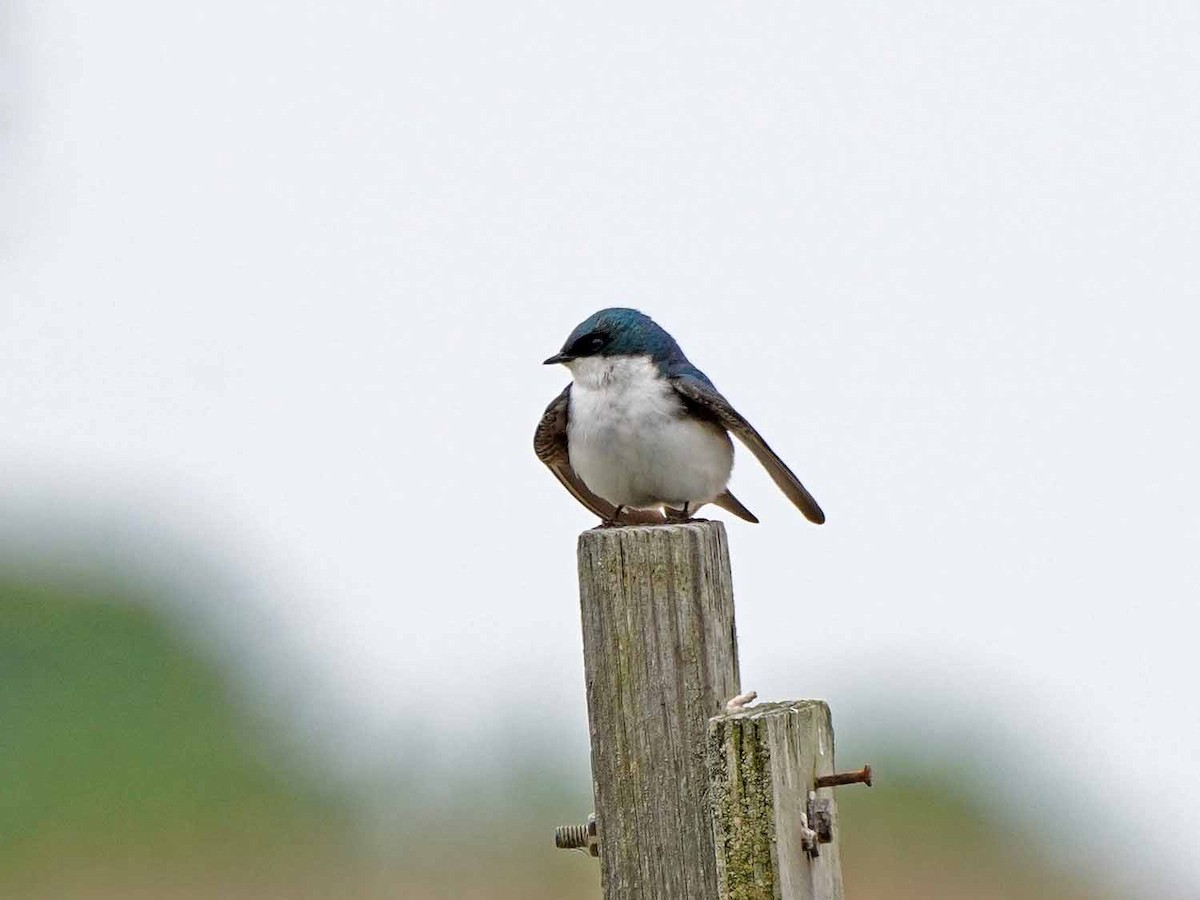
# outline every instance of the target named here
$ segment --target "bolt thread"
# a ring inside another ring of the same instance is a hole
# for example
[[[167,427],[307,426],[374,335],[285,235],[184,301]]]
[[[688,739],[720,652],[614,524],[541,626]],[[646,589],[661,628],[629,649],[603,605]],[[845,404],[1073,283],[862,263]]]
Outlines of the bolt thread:
[[[558,849],[586,849],[588,845],[588,825],[571,825],[555,828],[555,844]]]

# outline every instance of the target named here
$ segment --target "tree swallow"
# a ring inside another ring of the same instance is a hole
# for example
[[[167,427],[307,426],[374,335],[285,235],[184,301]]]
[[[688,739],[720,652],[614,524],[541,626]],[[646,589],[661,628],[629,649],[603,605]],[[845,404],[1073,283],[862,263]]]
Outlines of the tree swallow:
[[[734,460],[730,431],[756,456],[778,486],[812,523],[824,523],[825,515],[801,482],[758,433],[720,394],[706,375],[690,363],[674,339],[649,317],[634,309],[612,308],[598,311],[573,330],[560,352],[546,360],[544,364],[565,364],[575,379],[548,405],[534,435],[534,451],[575,498],[609,525],[685,520],[704,504],[712,503],[750,522],[759,521],[727,488]]]

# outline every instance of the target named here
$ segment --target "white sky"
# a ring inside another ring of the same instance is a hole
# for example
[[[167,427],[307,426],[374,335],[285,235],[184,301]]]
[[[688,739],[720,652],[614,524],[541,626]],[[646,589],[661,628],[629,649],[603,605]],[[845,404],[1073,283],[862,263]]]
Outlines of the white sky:
[[[171,521],[243,567],[327,691],[365,734],[399,729],[414,709],[450,732],[532,695],[553,715],[580,716],[583,702],[573,557],[574,534],[592,523],[531,455],[532,426],[568,376],[540,365],[578,321],[602,305],[634,305],[655,316],[796,469],[830,516],[825,528],[810,527],[744,453],[733,488],[763,524],[730,523],[744,683],[768,697],[828,696],[842,734],[859,727],[847,714],[874,683],[899,715],[921,716],[965,692],[976,714],[1086,768],[1085,789],[1111,802],[1123,853],[1132,841],[1196,888],[1200,781],[1185,779],[1148,797],[1140,772],[1182,772],[1200,758],[1196,647],[1200,614],[1197,309],[1200,274],[1200,7],[1193,3],[664,3],[161,3],[9,0],[0,81],[6,161],[0,174],[0,463],[9,492],[94,500]]]

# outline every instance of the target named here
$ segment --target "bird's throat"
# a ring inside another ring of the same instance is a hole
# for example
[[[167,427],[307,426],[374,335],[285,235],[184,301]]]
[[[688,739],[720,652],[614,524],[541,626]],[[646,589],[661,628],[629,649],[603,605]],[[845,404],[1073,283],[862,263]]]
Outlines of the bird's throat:
[[[659,379],[660,375],[656,366],[649,356],[595,356],[575,359],[567,364],[576,383],[586,390],[620,390],[648,384]]]

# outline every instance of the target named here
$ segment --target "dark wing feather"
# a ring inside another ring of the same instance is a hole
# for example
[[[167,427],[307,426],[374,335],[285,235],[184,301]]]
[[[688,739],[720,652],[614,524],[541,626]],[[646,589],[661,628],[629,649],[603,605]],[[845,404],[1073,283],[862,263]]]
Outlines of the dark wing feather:
[[[687,404],[700,414],[717,422],[734,434],[757,458],[777,485],[810,521],[821,525],[825,520],[825,515],[815,500],[798,478],[770,447],[753,426],[733,408],[725,398],[708,382],[687,374],[681,374],[670,378],[673,386]]]
[[[753,523],[759,523],[758,518],[741,503],[730,491],[727,490],[712,501],[713,504],[734,514],[746,521]]]
[[[606,522],[611,521],[616,510],[614,505],[590,491],[574,471],[570,464],[567,440],[567,430],[570,390],[569,384],[547,407],[536,429],[534,437],[534,449],[537,456],[550,470],[560,482],[583,506]],[[625,509],[621,515],[621,524],[650,524],[664,522],[661,515],[648,511]]]

